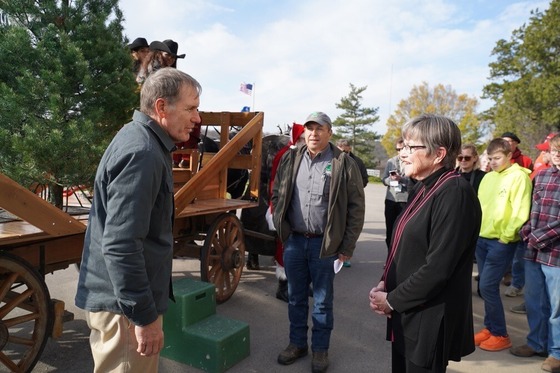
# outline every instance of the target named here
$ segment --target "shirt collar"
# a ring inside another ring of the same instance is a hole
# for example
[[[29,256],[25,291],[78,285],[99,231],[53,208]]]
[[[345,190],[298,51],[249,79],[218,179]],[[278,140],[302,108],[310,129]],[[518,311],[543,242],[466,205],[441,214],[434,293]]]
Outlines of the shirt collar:
[[[169,136],[157,122],[147,115],[137,110],[136,109],[133,115],[133,120],[138,122],[147,127],[153,132],[160,141],[164,148],[169,152],[176,150],[175,144]]]

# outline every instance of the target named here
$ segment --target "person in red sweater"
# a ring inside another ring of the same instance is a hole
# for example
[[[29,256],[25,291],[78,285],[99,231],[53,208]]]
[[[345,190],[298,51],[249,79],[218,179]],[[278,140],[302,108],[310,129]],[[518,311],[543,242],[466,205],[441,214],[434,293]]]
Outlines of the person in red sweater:
[[[514,133],[510,132],[504,132],[501,137],[509,143],[511,148],[512,153],[511,164],[516,163],[523,167],[528,169],[532,171],[533,167],[532,159],[522,153],[518,146],[522,142]]]
[[[272,165],[269,186],[269,196],[272,196],[272,193],[275,176],[282,157],[289,149],[305,143],[304,133],[306,128],[301,124],[293,123],[291,130],[291,134],[289,143],[284,148],[280,149],[274,158]],[[288,302],[288,289],[287,278],[285,273],[283,257],[284,248],[279,238],[277,236],[276,245],[275,260],[277,264],[276,271],[276,276],[278,279],[278,286],[275,298]],[[267,222],[269,222],[269,227],[273,230],[275,230],[274,225],[272,223],[272,204],[269,203],[270,206],[266,214]]]

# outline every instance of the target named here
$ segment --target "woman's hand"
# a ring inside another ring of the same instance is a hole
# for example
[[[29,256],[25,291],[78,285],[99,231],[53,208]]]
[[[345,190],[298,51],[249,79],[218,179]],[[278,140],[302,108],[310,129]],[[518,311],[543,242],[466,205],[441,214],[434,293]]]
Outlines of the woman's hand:
[[[385,291],[384,281],[381,281],[378,285],[370,290],[369,294],[370,308],[376,313],[380,315],[384,315],[390,317],[391,317],[391,309],[386,300],[387,294]]]

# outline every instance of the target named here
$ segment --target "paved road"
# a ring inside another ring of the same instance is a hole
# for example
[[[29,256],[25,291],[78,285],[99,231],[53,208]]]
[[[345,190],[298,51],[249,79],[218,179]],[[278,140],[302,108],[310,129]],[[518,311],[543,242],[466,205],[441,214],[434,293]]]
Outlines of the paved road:
[[[390,372],[390,345],[384,340],[385,320],[369,311],[367,295],[372,285],[376,284],[381,274],[386,253],[383,209],[384,187],[378,184],[366,186],[366,222],[353,259],[351,268],[343,268],[335,279],[335,327],[331,340],[329,372]],[[275,298],[276,282],[271,257],[261,257],[262,271],[244,271],[239,287],[231,299],[216,308],[219,315],[248,322],[250,326],[251,355],[227,371],[233,373],[268,372],[281,372],[297,373],[310,371],[311,357],[305,357],[287,368],[276,364],[277,353],[288,344],[287,304]],[[93,367],[88,342],[88,330],[81,311],[72,306],[78,272],[72,267],[47,276],[47,281],[52,297],[66,301],[67,310],[75,313],[75,320],[65,324],[63,337],[56,341],[49,341],[34,372],[91,372]],[[451,363],[448,372],[478,373],[487,371],[508,373],[539,372],[543,358],[517,358],[505,351],[490,353],[478,349],[461,363]],[[509,331],[515,345],[524,343],[527,327],[525,316],[506,312]],[[199,260],[174,260],[174,274],[176,278],[185,276],[199,279]],[[201,371],[167,359],[160,359],[160,373],[190,372]],[[480,328],[483,315],[482,303],[479,297],[473,294],[475,309],[475,329]],[[522,299],[503,297],[506,307],[519,303]]]

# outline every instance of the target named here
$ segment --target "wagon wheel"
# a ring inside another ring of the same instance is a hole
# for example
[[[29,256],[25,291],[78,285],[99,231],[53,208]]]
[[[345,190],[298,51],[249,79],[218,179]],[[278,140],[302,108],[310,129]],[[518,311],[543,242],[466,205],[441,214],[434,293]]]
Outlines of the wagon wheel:
[[[202,281],[211,282],[216,286],[216,302],[222,303],[229,299],[233,294],[239,282],[244,265],[245,255],[245,243],[243,229],[239,219],[234,214],[223,214],[218,216],[209,229],[201,252],[201,277]]]
[[[0,366],[5,366],[12,372],[29,372],[34,367],[44,348],[52,329],[52,313],[50,305],[50,296],[45,283],[38,273],[23,260],[10,254],[2,253],[0,257]]]

